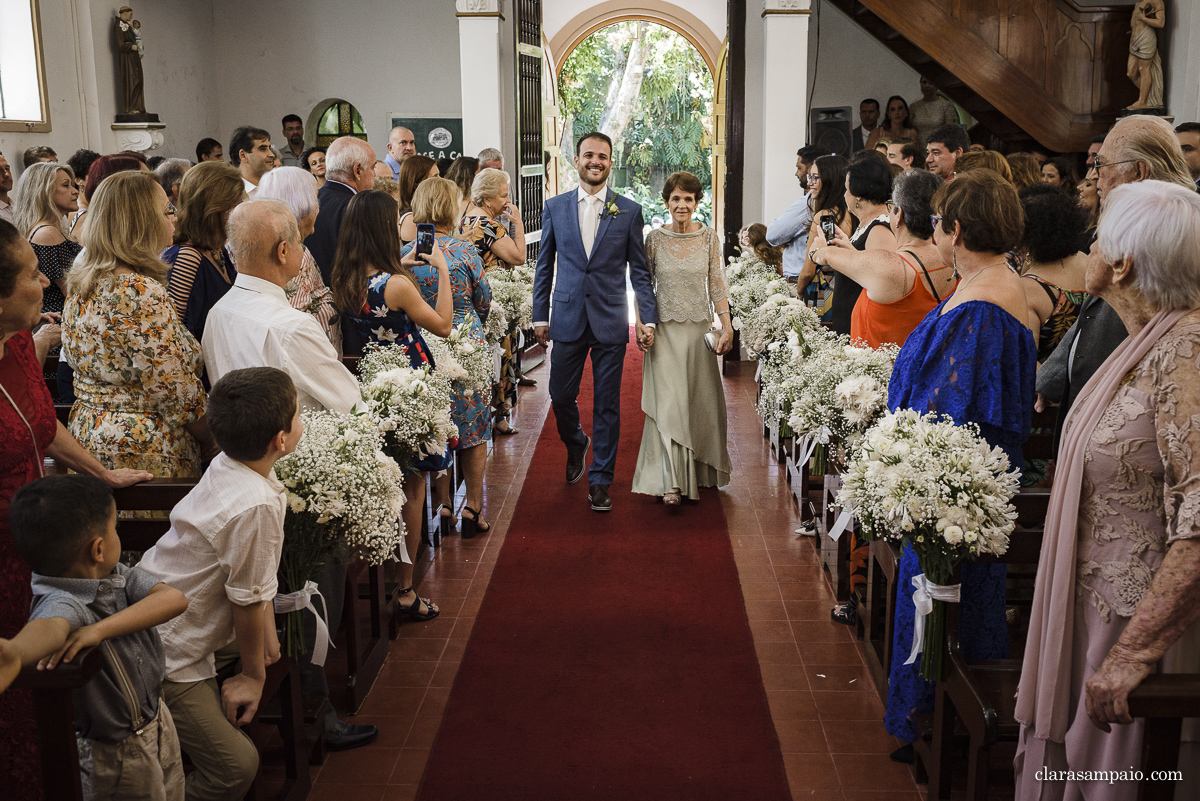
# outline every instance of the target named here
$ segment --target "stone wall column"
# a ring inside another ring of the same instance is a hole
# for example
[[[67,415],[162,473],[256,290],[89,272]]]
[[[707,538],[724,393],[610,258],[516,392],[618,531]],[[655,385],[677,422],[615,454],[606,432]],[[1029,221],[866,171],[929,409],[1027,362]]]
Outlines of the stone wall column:
[[[794,175],[796,151],[807,142],[808,92],[808,49],[811,0],[764,0],[762,15],[765,45],[763,51],[763,163],[759,165],[746,164],[746,169],[761,169],[763,185],[763,218],[768,221],[781,213],[794,202],[801,192]]]
[[[503,90],[502,71],[512,69],[511,65],[502,63],[500,34],[503,17],[503,0],[456,0],[459,34],[463,130],[463,155],[472,155],[487,147],[501,148],[503,141],[503,115],[501,105],[506,96]]]

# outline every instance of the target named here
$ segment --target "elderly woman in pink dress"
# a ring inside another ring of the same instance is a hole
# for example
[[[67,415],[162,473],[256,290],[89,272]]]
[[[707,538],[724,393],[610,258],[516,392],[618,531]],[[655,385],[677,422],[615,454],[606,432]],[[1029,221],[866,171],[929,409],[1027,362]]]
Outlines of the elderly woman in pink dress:
[[[1023,725],[1015,764],[1018,801],[1077,799],[1116,801],[1137,798],[1138,782],[1045,780],[1046,771],[1127,771],[1140,769],[1144,721],[1130,718],[1127,697],[1150,673],[1200,671],[1200,576],[1200,195],[1171,183],[1146,181],[1121,186],[1108,193],[1086,272],[1087,291],[1100,296],[1116,310],[1131,334],[1083,388],[1067,419],[1046,526],[1017,703],[1017,718]],[[1186,725],[1180,763],[1187,781],[1198,781],[1194,735]]]

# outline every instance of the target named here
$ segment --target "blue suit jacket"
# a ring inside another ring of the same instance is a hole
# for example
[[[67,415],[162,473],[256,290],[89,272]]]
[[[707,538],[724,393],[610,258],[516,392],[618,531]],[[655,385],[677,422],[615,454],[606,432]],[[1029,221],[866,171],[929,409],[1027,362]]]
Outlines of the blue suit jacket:
[[[657,323],[656,301],[646,258],[642,233],[644,223],[641,205],[606,188],[605,208],[614,200],[620,213],[614,216],[605,211],[598,225],[591,258],[584,251],[578,219],[578,193],[573,190],[547,200],[544,207],[538,259],[533,292],[533,316],[535,321],[550,321],[550,339],[566,342],[580,340],[589,324],[598,342],[605,344],[627,343],[629,339],[626,287],[626,264],[637,299],[638,310],[643,323]],[[553,285],[553,315],[550,309]]]

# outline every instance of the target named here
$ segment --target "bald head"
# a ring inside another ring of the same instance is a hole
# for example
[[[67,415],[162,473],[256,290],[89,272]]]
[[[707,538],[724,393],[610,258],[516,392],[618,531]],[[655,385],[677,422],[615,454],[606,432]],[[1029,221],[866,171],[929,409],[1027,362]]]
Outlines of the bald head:
[[[415,136],[411,130],[402,126],[392,128],[387,146],[387,151],[395,161],[402,163],[408,158],[416,153],[416,147]]]
[[[1157,180],[1175,184],[1187,188],[1194,188],[1180,144],[1169,123],[1160,117],[1145,115],[1133,115],[1119,120],[1108,133],[1097,155],[1096,161],[1100,164],[1097,176],[1097,189],[1102,199],[1118,185],[1145,180]]]
[[[239,204],[231,213],[227,227],[228,242],[239,271],[284,286],[298,271],[303,251],[299,230],[294,216],[284,204],[271,200],[252,200]]]

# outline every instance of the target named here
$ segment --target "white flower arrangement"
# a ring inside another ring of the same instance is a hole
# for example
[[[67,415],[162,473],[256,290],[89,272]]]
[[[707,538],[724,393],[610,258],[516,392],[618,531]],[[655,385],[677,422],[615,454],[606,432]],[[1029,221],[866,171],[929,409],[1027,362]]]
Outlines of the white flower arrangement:
[[[286,489],[288,508],[284,523],[285,537],[279,572],[282,592],[298,593],[326,560],[345,546],[372,564],[382,564],[404,545],[405,532],[401,518],[404,495],[402,489],[403,475],[397,463],[382,451],[383,438],[369,415],[342,416],[325,410],[303,413],[304,433],[295,451],[276,462],[275,474]],[[289,656],[304,653],[305,644],[299,610],[288,614],[285,638]]]
[[[451,381],[455,389],[462,392],[475,392],[487,388],[494,379],[494,362],[492,350],[484,340],[471,333],[469,323],[464,323],[453,329],[450,335],[443,339],[425,331],[424,337],[434,357],[437,368],[434,372],[441,371]]]
[[[495,301],[495,296],[483,326],[484,340],[490,345],[495,346],[510,333],[510,324],[504,307]]]
[[[848,452],[853,450],[866,430],[886,411],[888,386],[898,347],[890,344],[878,349],[850,345],[848,337],[841,336],[821,344],[807,356],[794,359],[791,373],[783,380],[787,398],[786,408],[789,427],[798,435],[812,436],[818,443],[828,445],[834,437],[844,444]]]
[[[795,297],[795,287],[785,281],[772,269],[754,255],[752,251],[744,251],[738,256],[729,258],[726,274],[729,285],[728,293],[733,327],[741,331],[750,313],[761,307],[768,297],[778,294],[788,297]]]
[[[1019,472],[1011,471],[1008,457],[998,448],[990,447],[974,425],[956,425],[950,418],[908,410],[885,414],[864,436],[857,454],[846,468],[837,501],[844,511],[860,520],[863,539],[907,543],[915,551],[925,576],[938,592],[944,589],[959,562],[988,554],[1005,554],[1017,515],[1010,501],[1019,489]],[[921,676],[933,680],[941,679],[945,646],[942,602],[937,600],[924,620],[923,635],[916,636],[911,663],[923,645]]]
[[[411,470],[414,464],[424,457],[443,453],[450,442],[458,437],[458,431],[451,418],[451,395],[449,379],[425,367],[413,369],[402,349],[391,347],[380,348],[368,346],[359,367],[362,395],[384,440],[384,451],[396,461],[403,470]]]
[[[532,323],[532,284],[518,279],[498,276],[497,271],[488,276],[492,292],[492,314],[500,307],[503,311],[508,328],[504,335],[530,327]],[[514,276],[519,268],[512,270]]]

